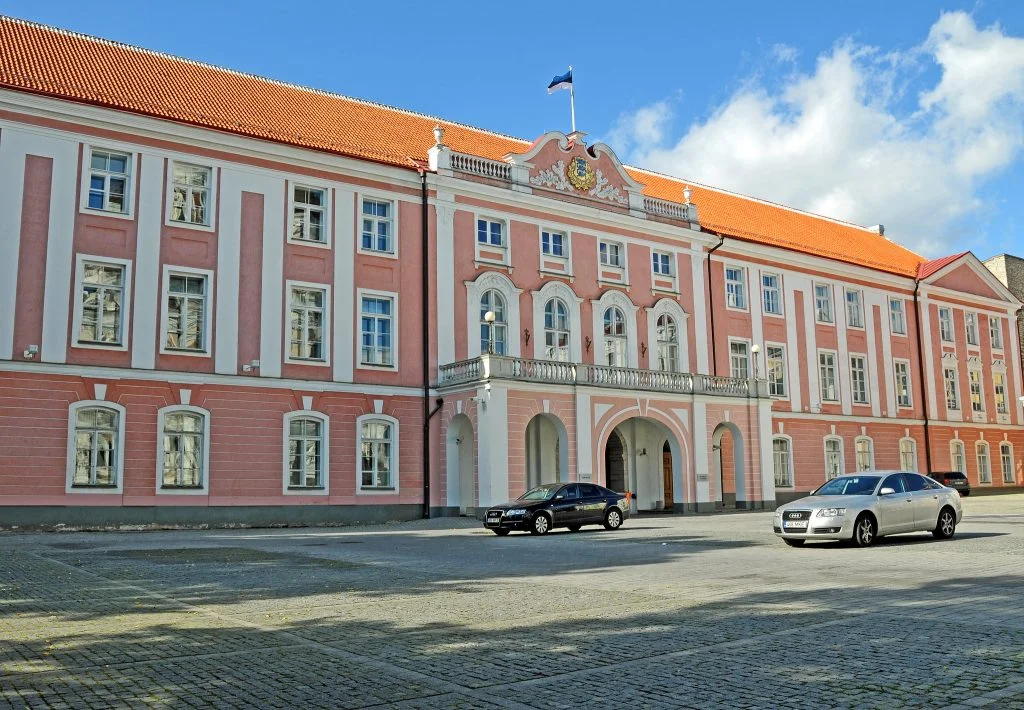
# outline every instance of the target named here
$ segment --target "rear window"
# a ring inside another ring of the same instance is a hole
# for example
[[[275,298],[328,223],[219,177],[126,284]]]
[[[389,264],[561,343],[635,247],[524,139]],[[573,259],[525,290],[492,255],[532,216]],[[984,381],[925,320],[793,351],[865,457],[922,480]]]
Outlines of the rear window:
[[[941,474],[943,478],[951,480],[965,480],[966,476],[961,472],[948,472],[950,473]]]

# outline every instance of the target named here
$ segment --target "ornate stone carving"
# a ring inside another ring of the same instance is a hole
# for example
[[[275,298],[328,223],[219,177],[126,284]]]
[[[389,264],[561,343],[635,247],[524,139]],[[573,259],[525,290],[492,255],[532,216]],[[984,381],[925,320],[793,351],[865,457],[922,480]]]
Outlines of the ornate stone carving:
[[[542,170],[535,176],[530,178],[530,183],[539,186],[552,188],[556,190],[571,191],[573,187],[566,177],[564,161],[560,160],[550,168]]]
[[[589,195],[598,199],[605,199],[615,203],[623,205],[627,204],[627,197],[621,194],[619,188],[612,185],[609,182],[603,175],[601,171],[597,169],[596,173],[597,179],[596,185],[589,191]]]
[[[530,183],[534,185],[567,192],[573,192],[577,190],[567,177],[565,161],[560,160],[549,168],[541,170],[534,176],[530,178]],[[626,196],[622,194],[619,188],[611,184],[603,175],[602,171],[596,169],[596,183],[586,194],[593,198],[607,201],[621,205],[626,205],[628,201]]]

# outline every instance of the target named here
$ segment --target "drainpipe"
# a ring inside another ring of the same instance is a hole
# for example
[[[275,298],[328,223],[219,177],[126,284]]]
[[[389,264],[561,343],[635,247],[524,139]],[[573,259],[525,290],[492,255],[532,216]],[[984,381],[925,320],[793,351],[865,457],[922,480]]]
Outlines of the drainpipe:
[[[921,323],[928,317],[927,313],[921,314],[919,300],[920,278],[915,283],[914,297],[915,313],[917,317],[917,346],[919,361],[919,376],[921,388],[922,405],[924,416],[924,434],[926,465],[926,475],[932,472],[929,422],[928,401],[925,373],[925,364],[923,352],[923,329]]]
[[[427,170],[420,166],[421,188],[422,269],[421,277],[422,327],[423,406],[423,461],[422,465],[423,487],[423,518],[430,519],[430,483],[431,473],[430,420],[439,409],[443,400],[439,400],[437,408],[431,413],[430,406],[429,315],[429,236]]]
[[[718,233],[719,243],[709,250],[707,257],[707,279],[709,299],[709,317],[710,335],[712,350],[712,375],[717,375],[717,353],[715,332],[714,289],[712,282],[711,265],[711,255],[724,244],[725,238]]]

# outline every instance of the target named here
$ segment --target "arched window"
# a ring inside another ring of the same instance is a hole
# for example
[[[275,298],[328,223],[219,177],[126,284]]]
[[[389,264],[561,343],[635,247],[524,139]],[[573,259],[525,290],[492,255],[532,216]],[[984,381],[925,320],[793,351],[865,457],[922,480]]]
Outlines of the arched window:
[[[950,442],[951,466],[952,470],[966,474],[966,466],[964,445],[962,441],[958,440],[954,440]]]
[[[1002,478],[1004,483],[1014,484],[1016,482],[1015,477],[1015,470],[1013,452],[1013,448],[1010,443],[1004,441],[1000,446],[1000,451]]]
[[[102,406],[83,406],[72,411],[74,426],[73,442],[74,450],[74,465],[72,477],[72,487],[95,487],[110,488],[118,485],[118,478],[120,449],[121,413],[114,409]]]
[[[208,437],[206,411],[190,408],[169,408],[160,411],[158,419],[160,423],[160,489],[200,489],[205,487]]]
[[[791,459],[791,443],[789,439],[785,437],[773,437],[773,458],[775,481],[775,486],[788,488],[794,486],[793,481]]]
[[[917,458],[916,441],[911,438],[902,438],[899,443],[899,450],[901,470],[909,472],[917,470]]]
[[[662,314],[657,318],[657,323],[658,369],[662,371],[671,372],[677,371],[679,362],[678,353],[679,346],[676,320],[667,314]]]
[[[506,355],[507,323],[507,317],[505,299],[496,289],[488,289],[482,296],[480,301],[481,353],[490,352],[493,338],[493,352],[500,355]],[[486,323],[485,317],[488,312],[493,312],[495,316],[493,324]]]
[[[314,412],[297,412],[286,415],[286,426],[287,438],[285,451],[286,481],[286,490],[294,492],[313,491],[326,491],[327,439],[327,418]]]
[[[561,298],[552,298],[547,301],[544,308],[544,320],[545,356],[549,359],[564,362],[568,362],[570,358],[569,347],[570,335],[568,310]]]
[[[613,306],[605,310],[603,318],[604,324],[605,364],[615,367],[625,367],[627,362],[627,350],[628,340],[626,332],[626,321],[625,316],[620,308]]]
[[[988,444],[984,442],[977,442],[976,449],[978,469],[979,483],[984,484],[988,484],[992,483],[991,472],[990,453]]]
[[[396,489],[395,445],[397,424],[391,419],[366,417],[359,420],[359,428],[361,460],[360,467],[360,491],[391,491]]]
[[[828,437],[824,440],[825,460],[825,470],[826,480],[830,480],[844,474],[844,466],[842,446],[842,439],[837,436]]]
[[[859,437],[855,439],[855,449],[856,467],[858,472],[867,471],[874,469],[873,440],[868,437]]]

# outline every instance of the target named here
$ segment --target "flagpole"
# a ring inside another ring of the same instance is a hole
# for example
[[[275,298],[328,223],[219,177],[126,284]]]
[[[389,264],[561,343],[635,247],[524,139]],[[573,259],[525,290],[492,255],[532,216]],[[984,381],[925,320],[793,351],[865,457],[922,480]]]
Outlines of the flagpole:
[[[576,132],[574,98],[574,81],[572,75],[572,65],[569,65],[570,79],[570,91],[571,113],[571,123],[572,133]]]

